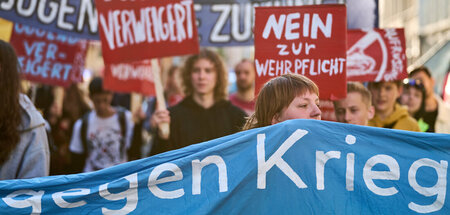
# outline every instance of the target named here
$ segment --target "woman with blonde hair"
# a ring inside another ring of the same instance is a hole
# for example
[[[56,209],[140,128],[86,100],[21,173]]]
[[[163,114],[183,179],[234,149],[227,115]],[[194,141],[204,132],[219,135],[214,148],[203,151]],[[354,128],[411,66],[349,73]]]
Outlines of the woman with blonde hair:
[[[290,73],[275,78],[266,83],[259,93],[255,105],[255,113],[247,119],[247,121],[243,129],[245,130],[272,125],[290,119],[321,119],[321,112],[319,108],[319,90],[315,83],[306,77],[298,74],[290,74]]]

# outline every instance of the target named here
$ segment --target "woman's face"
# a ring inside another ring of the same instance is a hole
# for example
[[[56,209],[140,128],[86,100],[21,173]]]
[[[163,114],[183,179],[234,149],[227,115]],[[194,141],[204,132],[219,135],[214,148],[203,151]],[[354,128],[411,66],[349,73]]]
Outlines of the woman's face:
[[[283,109],[280,114],[275,115],[272,121],[272,125],[286,120],[293,119],[314,119],[321,120],[321,112],[319,108],[319,99],[317,95],[308,91],[302,95],[296,96],[293,100],[289,105],[289,106]]]
[[[401,103],[408,106],[408,111],[410,115],[412,115],[417,112],[420,108],[423,95],[422,95],[421,91],[417,89],[414,87],[408,87],[410,88],[405,88],[403,93],[401,97]]]

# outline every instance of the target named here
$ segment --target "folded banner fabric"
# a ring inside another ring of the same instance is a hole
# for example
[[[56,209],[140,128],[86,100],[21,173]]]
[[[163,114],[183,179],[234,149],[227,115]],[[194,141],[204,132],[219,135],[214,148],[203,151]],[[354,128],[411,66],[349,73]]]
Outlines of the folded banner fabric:
[[[271,126],[238,133],[232,135],[90,173],[19,180],[0,181],[0,212],[6,214],[196,214],[450,214],[450,207],[446,200],[448,176],[447,172],[450,155],[450,135],[412,132],[311,120],[291,120]]]

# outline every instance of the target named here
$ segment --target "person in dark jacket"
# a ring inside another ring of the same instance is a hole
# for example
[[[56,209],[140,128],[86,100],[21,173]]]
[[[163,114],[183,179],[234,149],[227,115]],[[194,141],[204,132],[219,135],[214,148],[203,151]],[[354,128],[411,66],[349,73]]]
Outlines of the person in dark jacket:
[[[151,119],[152,127],[157,129],[157,138],[151,151],[151,155],[158,154],[163,152],[180,148],[193,144],[225,136],[240,131],[245,122],[246,115],[244,111],[233,105],[227,99],[227,85],[228,87],[227,74],[223,61],[216,53],[210,50],[204,49],[197,55],[193,55],[186,60],[185,65],[182,69],[182,76],[186,97],[178,104],[166,110],[156,110]],[[170,133],[168,136],[163,134],[160,128],[163,123],[170,123]]]

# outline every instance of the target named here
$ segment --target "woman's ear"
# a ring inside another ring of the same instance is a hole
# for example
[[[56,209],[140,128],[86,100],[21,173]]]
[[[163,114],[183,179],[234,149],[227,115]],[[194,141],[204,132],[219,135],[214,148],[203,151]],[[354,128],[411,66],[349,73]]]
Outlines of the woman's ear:
[[[276,124],[280,122],[279,119],[279,114],[278,113],[274,115],[271,121],[271,125],[272,125]]]

